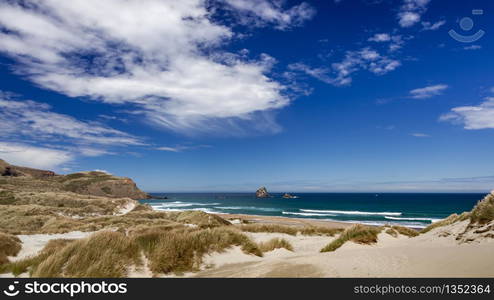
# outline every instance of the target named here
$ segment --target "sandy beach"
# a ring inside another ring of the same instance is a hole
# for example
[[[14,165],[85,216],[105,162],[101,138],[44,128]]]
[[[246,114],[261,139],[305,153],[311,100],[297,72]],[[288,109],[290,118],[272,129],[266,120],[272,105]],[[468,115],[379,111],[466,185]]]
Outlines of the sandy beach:
[[[241,222],[249,223],[270,224],[282,225],[291,226],[318,226],[330,228],[348,228],[353,224],[351,223],[311,219],[303,218],[296,218],[273,216],[250,215],[242,214],[214,214],[228,220],[233,221],[232,223]]]
[[[249,277],[324,277],[332,278],[339,277],[494,277],[494,239],[478,237],[474,234],[467,238],[470,242],[460,243],[456,237],[467,230],[468,220],[437,228],[413,238],[399,234],[395,237],[382,231],[378,236],[377,244],[363,245],[349,241],[334,252],[320,253],[321,249],[336,238],[327,236],[258,232],[244,232],[247,236],[257,243],[263,243],[275,238],[285,239],[293,246],[293,251],[282,248],[267,252],[263,257],[245,253],[237,246],[231,247],[220,253],[216,252],[205,255],[200,271],[180,274],[154,275],[160,277],[220,277],[224,278]],[[292,218],[244,215],[225,215],[220,216],[237,225],[242,222],[282,225],[291,227],[318,226],[330,228],[348,228],[353,224]],[[23,242],[23,248],[17,257],[10,257],[14,261],[36,254],[52,239],[66,238],[77,239],[86,237],[92,233],[68,232],[70,233],[50,235],[46,234],[26,235],[18,236]],[[143,266],[130,268],[127,277],[152,277],[153,274],[148,267],[148,263],[146,259]],[[492,228],[492,223],[483,226],[488,229]],[[13,274],[2,274],[2,277],[11,277]]]
[[[340,248],[333,252],[322,253],[318,252],[323,246],[335,238],[316,236],[291,236],[286,234],[270,233],[247,233],[255,242],[262,242],[276,237],[288,240],[294,247],[294,252],[283,249],[278,249],[266,254],[263,258],[245,254],[236,247],[223,253],[210,255],[204,261],[211,268],[189,276],[196,277],[494,277],[494,239],[481,239],[468,243],[459,244],[455,237],[455,233],[463,232],[468,224],[464,221],[451,226],[438,228],[427,233],[411,238],[401,235],[394,237],[383,232],[379,234],[377,244],[371,245],[362,245],[351,242],[346,243]]]

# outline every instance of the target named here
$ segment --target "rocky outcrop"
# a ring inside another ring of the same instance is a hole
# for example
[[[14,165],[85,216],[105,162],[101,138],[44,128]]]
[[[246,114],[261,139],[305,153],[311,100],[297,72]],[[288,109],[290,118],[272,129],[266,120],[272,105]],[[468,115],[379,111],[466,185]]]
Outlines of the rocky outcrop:
[[[266,188],[264,186],[260,188],[256,191],[256,197],[259,198],[266,198],[270,197],[270,196]]]
[[[297,198],[299,197],[289,194],[290,193],[285,193],[282,197],[286,199],[292,199]]]

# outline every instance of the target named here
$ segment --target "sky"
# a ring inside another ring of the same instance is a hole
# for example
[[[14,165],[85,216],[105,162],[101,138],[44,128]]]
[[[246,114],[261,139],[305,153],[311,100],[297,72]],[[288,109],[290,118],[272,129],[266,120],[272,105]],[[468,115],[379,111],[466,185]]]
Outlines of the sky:
[[[486,192],[494,188],[494,61],[493,57],[494,3],[488,0],[462,1],[418,0],[337,0],[315,1],[249,0],[70,0],[1,0],[0,5],[0,158],[14,164],[52,170],[62,174],[91,170],[100,170],[134,179],[143,190],[150,192],[251,192],[262,185],[275,192]]]

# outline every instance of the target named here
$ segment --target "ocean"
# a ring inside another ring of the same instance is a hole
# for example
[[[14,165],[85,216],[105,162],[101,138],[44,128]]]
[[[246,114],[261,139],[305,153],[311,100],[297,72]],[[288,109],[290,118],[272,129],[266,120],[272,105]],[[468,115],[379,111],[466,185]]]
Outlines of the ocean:
[[[454,213],[458,213],[471,210],[474,205],[485,196],[484,194],[456,193],[351,193],[302,193],[292,194],[299,198],[289,199],[282,198],[282,194],[271,194],[272,198],[256,198],[253,193],[187,193],[161,194],[155,193],[154,196],[165,196],[169,199],[147,199],[140,202],[150,204],[157,211],[172,211],[199,210],[209,213],[223,213],[304,218],[376,225],[390,224],[416,228],[423,228]]]

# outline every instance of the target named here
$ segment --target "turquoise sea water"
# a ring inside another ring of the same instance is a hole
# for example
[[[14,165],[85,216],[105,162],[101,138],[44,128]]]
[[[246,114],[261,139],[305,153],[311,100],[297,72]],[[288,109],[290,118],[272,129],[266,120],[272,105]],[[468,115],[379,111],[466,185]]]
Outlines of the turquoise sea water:
[[[372,225],[395,224],[409,227],[422,228],[451,214],[470,210],[485,194],[418,193],[385,193],[381,194],[367,193],[306,193],[294,194],[299,198],[293,199],[284,199],[281,194],[272,194],[271,198],[257,199],[254,194],[244,193],[181,193],[179,194],[152,194],[156,196],[168,196],[167,200],[155,199],[140,200],[141,202],[150,204],[155,210],[168,211],[197,210],[213,213],[226,213],[304,218],[349,222],[355,222]]]

